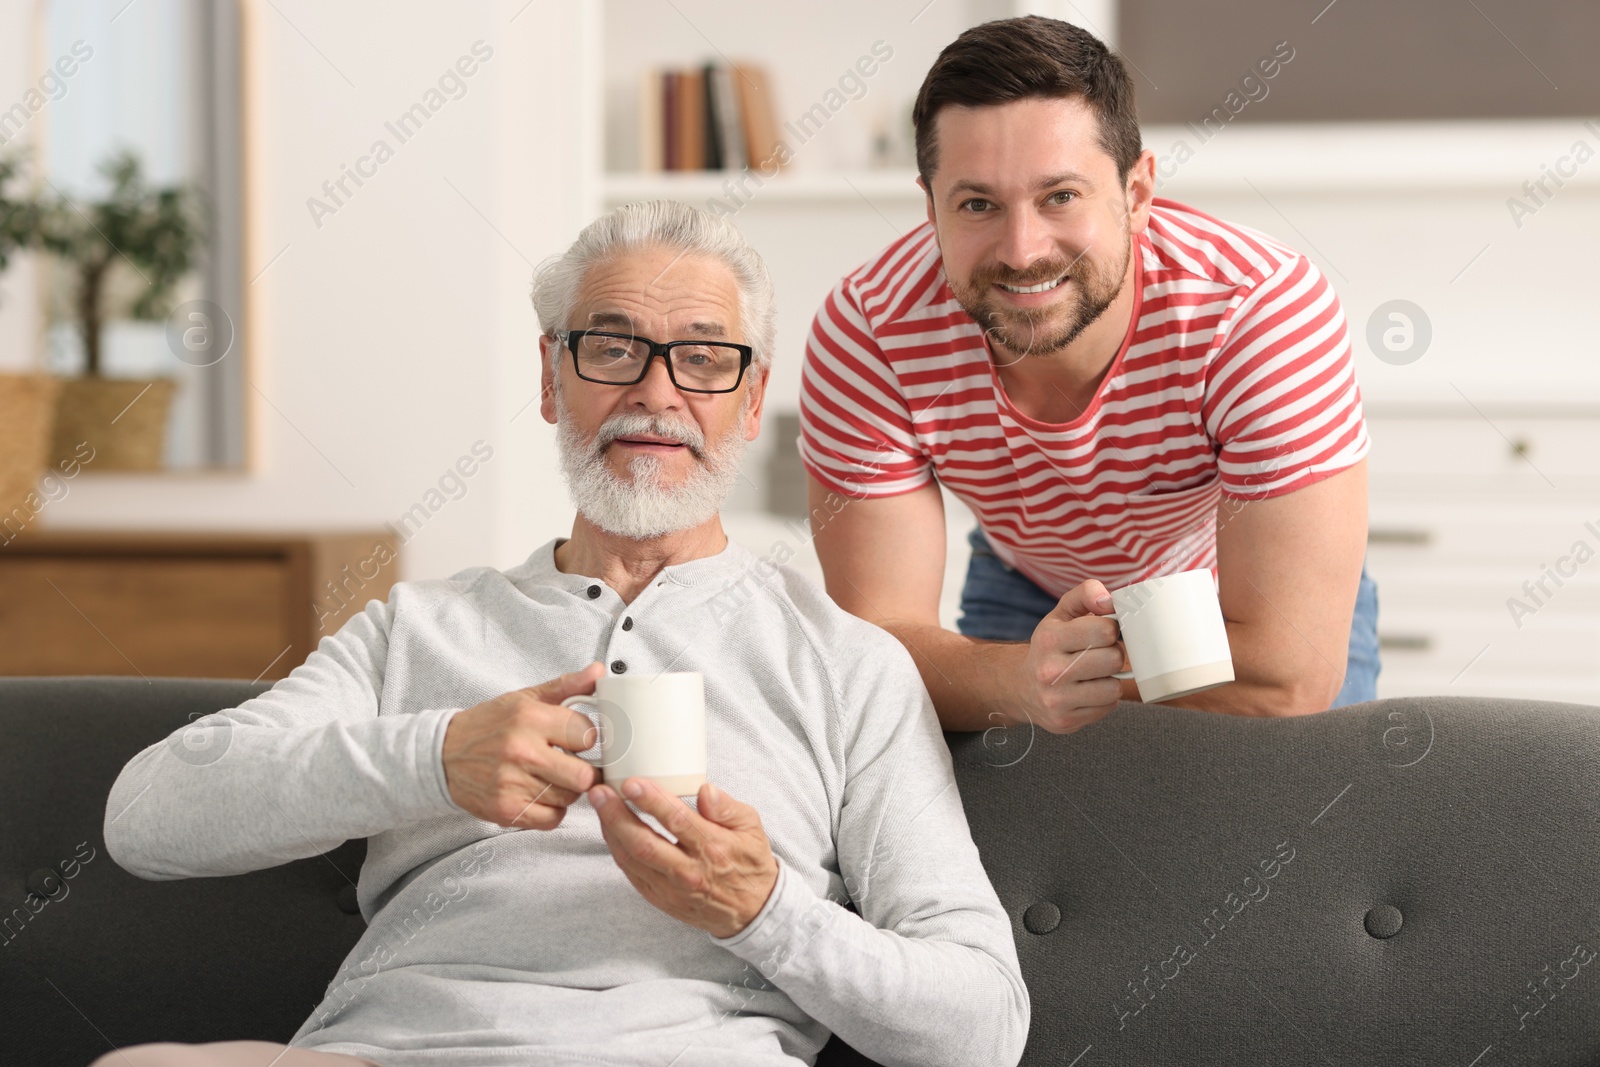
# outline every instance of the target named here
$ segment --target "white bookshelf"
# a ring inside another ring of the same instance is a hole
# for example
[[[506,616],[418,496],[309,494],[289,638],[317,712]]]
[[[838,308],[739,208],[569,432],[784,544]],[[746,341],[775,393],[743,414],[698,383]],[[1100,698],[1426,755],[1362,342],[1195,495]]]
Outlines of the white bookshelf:
[[[1540,177],[1539,164],[1569,153],[1575,130],[1600,145],[1600,121],[1592,131],[1572,121],[1543,119],[1471,122],[1353,123],[1315,126],[1262,124],[1225,131],[1202,143],[1192,127],[1164,125],[1143,128],[1144,144],[1161,159],[1171,160],[1158,182],[1164,194],[1181,189],[1185,194],[1230,192],[1254,186],[1264,191],[1327,193],[1500,190],[1522,197],[1521,183]],[[781,202],[847,200],[860,196],[922,200],[914,167],[786,172],[760,182],[754,176],[745,183],[763,198]],[[656,197],[701,200],[725,196],[724,183],[740,178],[740,170],[645,173],[607,170],[603,176],[604,198],[609,204]],[[1560,193],[1600,190],[1600,167],[1577,167],[1562,182]],[[1191,158],[1179,165],[1177,147],[1181,142],[1194,150]]]

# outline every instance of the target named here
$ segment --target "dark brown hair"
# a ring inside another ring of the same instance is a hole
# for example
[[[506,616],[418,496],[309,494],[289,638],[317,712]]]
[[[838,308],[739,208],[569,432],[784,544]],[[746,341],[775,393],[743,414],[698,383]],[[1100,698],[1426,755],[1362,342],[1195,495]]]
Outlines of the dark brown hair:
[[[1083,98],[1099,121],[1099,145],[1115,161],[1122,182],[1143,151],[1133,85],[1123,61],[1090,32],[1063,21],[1032,15],[988,22],[967,30],[941,52],[922,83],[912,114],[918,171],[928,187],[939,158],[933,129],[939,111],[949,105],[977,107],[1003,104],[1029,98]]]

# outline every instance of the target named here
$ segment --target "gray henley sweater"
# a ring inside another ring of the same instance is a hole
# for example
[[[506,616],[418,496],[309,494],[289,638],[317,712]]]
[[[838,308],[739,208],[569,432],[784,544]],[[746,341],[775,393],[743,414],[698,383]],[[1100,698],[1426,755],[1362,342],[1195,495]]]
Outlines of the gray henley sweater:
[[[977,857],[936,715],[908,653],[888,634],[843,612],[809,581],[731,544],[717,555],[666,568],[631,605],[598,580],[556,570],[553,540],[515,569],[471,568],[448,579],[398,583],[385,603],[372,601],[269,692],[197,722],[223,755],[207,763],[158,742],[131,759],[108,795],[105,843],[116,862],[139,877],[160,880],[242,873],[314,855],[358,836],[369,840],[357,894],[368,927],[291,1045],[365,1056],[386,1067],[574,1065],[776,1067],[811,1063],[831,1031],[883,1065],[1015,1065],[1022,1053],[1031,1011],[1009,922]],[[593,808],[581,798],[555,831],[513,830],[471,817],[449,797],[440,754],[449,717],[488,698],[582,668],[597,659],[626,672],[698,671],[705,675],[709,780],[759,812],[781,872],[771,898],[744,931],[722,940],[659,912],[633,888],[608,852]]]

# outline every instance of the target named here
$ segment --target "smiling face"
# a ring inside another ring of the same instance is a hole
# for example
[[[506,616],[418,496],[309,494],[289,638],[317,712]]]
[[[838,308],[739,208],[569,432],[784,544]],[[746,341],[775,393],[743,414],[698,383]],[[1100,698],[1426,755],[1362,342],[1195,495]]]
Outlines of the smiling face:
[[[1133,235],[1145,229],[1151,192],[1149,152],[1140,158],[1124,184],[1113,159],[1100,145],[1098,119],[1080,98],[1029,99],[982,107],[948,106],[937,114],[938,161],[929,192],[929,219],[935,227],[947,278],[955,299],[984,328],[993,342],[1018,356],[1061,352],[1114,302],[1128,277]]]
[[[656,538],[712,519],[737,476],[744,444],[759,432],[764,376],[752,365],[735,392],[716,395],[681,391],[671,383],[664,360],[652,359],[642,382],[622,387],[579,379],[569,347],[545,336],[542,416],[558,426],[563,467],[578,510],[599,528],[635,539]],[[691,339],[743,341],[738,287],[730,270],[718,260],[648,247],[597,264],[588,270],[569,326],[614,331],[664,342]],[[553,370],[550,349],[560,350]]]

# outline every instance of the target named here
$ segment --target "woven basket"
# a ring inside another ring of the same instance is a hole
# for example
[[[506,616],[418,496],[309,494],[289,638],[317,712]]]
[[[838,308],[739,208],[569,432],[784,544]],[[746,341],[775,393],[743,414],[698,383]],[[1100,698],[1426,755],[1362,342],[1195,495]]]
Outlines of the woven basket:
[[[22,506],[29,492],[35,490],[40,476],[48,465],[49,449],[60,379],[48,374],[0,374],[0,520],[12,515],[13,509]],[[24,508],[27,518],[31,518],[32,510]],[[0,540],[7,536],[0,531]]]
[[[57,460],[69,458],[80,444],[86,441],[94,450],[93,469],[97,471],[155,471],[163,469],[168,415],[176,383],[168,378],[135,380],[82,377],[63,380],[58,402],[51,455]]]

